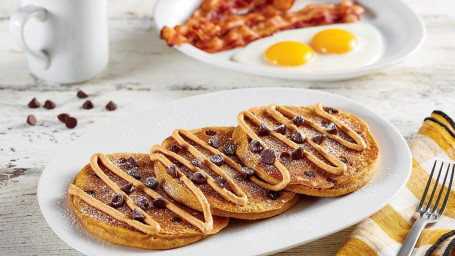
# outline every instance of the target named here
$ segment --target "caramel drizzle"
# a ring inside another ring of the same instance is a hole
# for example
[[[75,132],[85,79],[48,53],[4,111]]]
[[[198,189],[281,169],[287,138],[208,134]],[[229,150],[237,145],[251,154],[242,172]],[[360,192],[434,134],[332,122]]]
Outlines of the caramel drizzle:
[[[193,157],[201,159],[201,163],[205,165],[218,175],[223,177],[228,180],[227,184],[233,191],[233,193],[225,188],[221,188],[213,178],[201,168],[194,165],[183,157],[161,146],[157,145],[153,146],[151,150],[151,160],[160,160],[164,165],[164,160],[172,165],[172,164],[165,156],[171,157],[173,158],[185,166],[193,172],[201,172],[205,174],[207,178],[207,184],[223,198],[238,205],[243,206],[247,204],[248,200],[247,195],[241,190],[233,179],[220,167],[211,162],[208,158],[193,146],[186,141],[183,137],[193,141],[200,146],[208,150],[212,153],[222,155],[225,163],[240,172],[242,167],[242,166],[236,163],[220,151],[212,147],[194,135],[192,133],[182,129],[178,129],[173,132],[172,136],[180,146],[189,152]],[[180,177],[184,177],[183,179],[188,181],[193,186],[195,185],[182,173],[177,169]],[[188,185],[184,180],[185,185]]]
[[[116,193],[121,193],[128,207],[133,210],[136,209],[141,212],[144,217],[145,224],[129,218],[119,211],[86,194],[83,190],[71,184],[68,190],[69,194],[80,197],[84,201],[93,207],[111,216],[119,221],[123,222],[149,235],[154,235],[160,232],[160,225],[155,221],[144,211],[124,192],[102,171],[98,163],[98,159],[112,172],[121,178],[131,183],[137,188],[141,190],[154,199],[163,197],[153,190],[147,187],[141,182],[130,176],[115,165],[102,153],[97,153],[92,156],[90,160],[90,165],[93,170],[98,176],[104,182]],[[213,228],[213,218],[209,208],[203,207],[203,210],[205,222],[203,222],[177,206],[171,202],[163,198],[166,202],[166,208],[173,212],[185,220],[199,229],[204,233],[210,232]]]
[[[280,182],[273,184],[267,183],[261,180],[254,176],[251,177],[251,180],[257,184],[267,189],[276,191],[284,189],[290,181],[290,176],[288,170],[275,158],[273,165],[278,169],[282,176],[282,180]],[[260,138],[251,128],[250,126],[246,124],[245,118],[247,118],[251,121],[258,126],[263,122],[252,113],[253,112],[247,111],[241,111],[237,117],[237,122],[238,120],[239,125],[251,139],[260,141],[262,145],[264,150],[268,148],[267,146]]]

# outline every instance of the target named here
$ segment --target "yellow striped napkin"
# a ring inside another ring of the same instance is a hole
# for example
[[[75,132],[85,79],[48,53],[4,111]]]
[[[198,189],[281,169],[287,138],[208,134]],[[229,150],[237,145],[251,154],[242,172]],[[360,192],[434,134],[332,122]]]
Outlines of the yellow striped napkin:
[[[435,159],[455,161],[455,123],[451,118],[441,111],[434,111],[430,117],[426,118],[420,130],[410,145],[413,158],[413,167],[411,176],[405,188],[386,206],[378,212],[357,225],[347,241],[337,254],[339,256],[368,255],[396,255],[415,221],[412,216],[422,195]],[[455,194],[452,186],[452,194],[449,199],[444,215],[436,224],[430,225],[423,231],[412,255],[455,255],[455,232]]]

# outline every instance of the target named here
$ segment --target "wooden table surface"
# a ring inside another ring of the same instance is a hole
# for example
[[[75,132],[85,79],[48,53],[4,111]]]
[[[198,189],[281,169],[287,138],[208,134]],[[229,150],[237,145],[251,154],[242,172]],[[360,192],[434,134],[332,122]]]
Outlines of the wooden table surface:
[[[0,6],[0,255],[78,255],[79,253],[60,240],[47,225],[39,209],[36,193],[38,180],[44,167],[59,150],[86,132],[103,123],[168,101],[213,91],[250,87],[264,87],[275,86],[306,88],[327,91],[354,99],[374,110],[393,123],[409,143],[423,119],[435,109],[440,109],[455,117],[455,15],[455,6],[451,0],[428,1],[424,0],[406,0],[424,19],[427,30],[427,37],[421,49],[405,61],[393,67],[353,80],[321,83],[267,79],[238,73],[204,64],[183,55],[159,40],[150,15],[154,1],[132,0],[111,0],[109,9],[110,23],[110,65],[104,73],[85,83],[76,85],[62,85],[50,83],[39,79],[28,72],[24,53],[14,44],[8,31],[9,17],[19,4],[19,0],[1,0]],[[278,255],[332,255],[343,245],[353,226],[337,233],[305,245],[276,254]],[[56,118],[56,114],[67,112],[78,118],[79,124],[74,130],[66,129]],[[27,103],[35,96],[43,103],[47,99],[53,100],[59,106],[53,110],[27,108]],[[74,96],[79,88],[90,94],[96,108],[88,111],[80,108],[82,101]],[[119,105],[118,111],[108,112],[103,107],[111,99]],[[28,114],[35,114],[39,123],[33,127],[24,123]]]

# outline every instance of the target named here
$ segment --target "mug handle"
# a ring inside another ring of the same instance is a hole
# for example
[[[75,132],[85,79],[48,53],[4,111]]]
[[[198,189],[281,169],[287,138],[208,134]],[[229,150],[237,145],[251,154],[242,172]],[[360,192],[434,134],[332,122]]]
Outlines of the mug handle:
[[[29,48],[25,41],[24,36],[24,27],[26,23],[29,19],[33,17],[42,22],[46,21],[47,12],[44,8],[31,4],[25,6],[21,7],[15,12],[12,15],[10,19],[10,29],[14,37],[21,48],[27,53],[31,55],[38,60],[40,64],[43,69],[47,69],[50,64],[50,60],[48,55],[45,51],[39,50],[33,50]]]

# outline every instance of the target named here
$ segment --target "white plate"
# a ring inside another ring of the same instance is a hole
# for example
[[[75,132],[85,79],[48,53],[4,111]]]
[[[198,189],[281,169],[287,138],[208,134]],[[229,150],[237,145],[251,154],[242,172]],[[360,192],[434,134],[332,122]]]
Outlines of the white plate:
[[[150,253],[150,251],[111,244],[95,238],[79,225],[67,203],[66,191],[69,185],[81,168],[88,162],[91,155],[96,152],[110,153],[123,151],[130,152],[148,152],[151,146],[159,143],[177,128],[193,129],[208,126],[236,126],[236,116],[239,111],[255,106],[271,104],[306,105],[318,102],[348,111],[357,115],[368,123],[381,151],[378,173],[371,182],[357,192],[337,198],[317,198],[305,197],[292,209],[276,217],[259,221],[232,221],[229,226],[218,234],[196,243],[182,248],[164,251],[154,251],[153,255],[228,255],[255,255],[266,254],[286,249],[323,237],[352,225],[373,214],[387,204],[390,200],[405,184],[410,174],[411,166],[411,156],[408,146],[398,131],[388,122],[369,109],[347,98],[319,91],[284,88],[270,88],[266,89],[247,89],[219,92],[192,97],[168,103],[130,116],[100,127],[86,134],[60,152],[48,165],[41,175],[38,187],[38,199],[41,210],[48,224],[61,239],[79,251],[91,255],[134,255]]]
[[[185,44],[176,48],[183,53],[196,59],[213,65],[255,75],[283,79],[320,81],[325,80],[338,80],[351,78],[363,75],[379,70],[397,63],[417,50],[423,41],[425,34],[425,30],[423,22],[417,14],[408,6],[400,0],[382,0],[378,1],[360,0],[358,2],[366,8],[366,12],[360,21],[372,24],[381,32],[385,42],[385,51],[382,57],[376,63],[356,69],[345,71],[317,72],[308,73],[292,71],[274,70],[251,66],[231,61],[230,58],[238,49],[231,50],[214,54],[207,53],[189,44]],[[154,11],[154,18],[156,26],[160,31],[163,26],[175,27],[175,25],[182,24],[200,4],[201,0],[160,0],[156,5]],[[298,6],[299,8],[309,3],[334,2],[339,2],[342,0],[296,0],[293,8]]]

